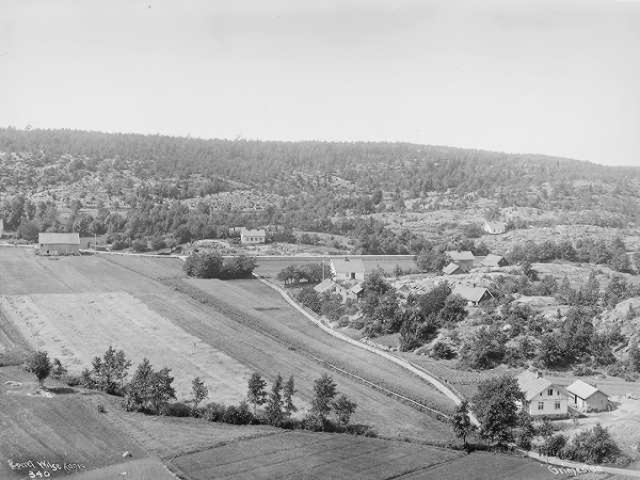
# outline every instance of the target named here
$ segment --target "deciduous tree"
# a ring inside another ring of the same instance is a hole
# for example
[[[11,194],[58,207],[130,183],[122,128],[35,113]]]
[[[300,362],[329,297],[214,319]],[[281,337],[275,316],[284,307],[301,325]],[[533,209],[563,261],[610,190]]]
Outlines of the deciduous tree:
[[[29,358],[25,366],[26,371],[34,374],[42,387],[46,379],[50,374],[52,369],[52,365],[46,351],[35,351]]]
[[[265,380],[263,380],[260,374],[256,372],[252,374],[248,382],[248,391],[247,398],[248,402],[253,405],[253,411],[254,417],[257,413],[257,407],[265,403],[267,394],[265,390],[267,384]]]

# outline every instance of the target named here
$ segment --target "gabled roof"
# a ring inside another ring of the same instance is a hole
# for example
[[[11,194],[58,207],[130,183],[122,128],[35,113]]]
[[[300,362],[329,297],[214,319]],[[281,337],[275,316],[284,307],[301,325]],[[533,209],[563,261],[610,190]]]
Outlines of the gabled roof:
[[[455,273],[459,270],[460,270],[460,266],[455,263],[452,262],[443,268],[443,273],[447,275],[451,275]]]
[[[331,278],[327,278],[317,285],[313,287],[316,292],[319,293],[323,293],[327,291],[333,290],[336,286],[336,285]]]
[[[80,245],[80,240],[79,233],[76,232],[72,233],[58,233],[49,232],[45,233],[39,233],[39,237],[38,244],[67,244]]]
[[[471,287],[458,285],[453,289],[452,294],[461,296],[461,297],[469,302],[477,303],[481,301],[485,295],[490,295],[486,288],[478,287]]]
[[[363,261],[359,259],[351,259],[347,257],[343,258],[335,258],[330,261],[336,273],[352,273],[352,272],[364,274],[366,270]]]
[[[587,399],[596,393],[599,392],[605,395],[602,391],[595,387],[581,380],[577,380],[570,385],[567,389],[570,393],[576,395],[581,398],[586,400]]]
[[[363,287],[362,283],[357,283],[350,288],[350,292],[356,295],[357,295],[364,291],[364,287]]]
[[[262,229],[254,229],[256,230],[248,229],[245,229],[241,230],[241,235],[244,236],[266,236],[266,231]]]
[[[526,401],[530,401],[553,384],[548,380],[543,377],[539,377],[535,374],[528,371],[524,371],[516,377],[518,381],[520,388],[523,392]]]
[[[493,254],[488,254],[482,262],[483,267],[484,266],[499,266],[499,263],[505,258],[501,256]]]
[[[460,261],[473,261],[475,257],[474,256],[472,252],[468,251],[447,251],[446,254],[453,262]]]

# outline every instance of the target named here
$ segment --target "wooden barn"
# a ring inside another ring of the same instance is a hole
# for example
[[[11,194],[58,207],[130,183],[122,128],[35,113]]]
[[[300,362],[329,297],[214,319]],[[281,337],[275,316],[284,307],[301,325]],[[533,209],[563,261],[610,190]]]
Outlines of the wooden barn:
[[[606,394],[597,388],[581,380],[577,380],[566,388],[570,396],[570,406],[582,412],[589,412],[606,411],[609,407],[609,400]]]
[[[40,233],[38,243],[38,254],[51,256],[64,255],[79,255],[80,242],[79,233]]]

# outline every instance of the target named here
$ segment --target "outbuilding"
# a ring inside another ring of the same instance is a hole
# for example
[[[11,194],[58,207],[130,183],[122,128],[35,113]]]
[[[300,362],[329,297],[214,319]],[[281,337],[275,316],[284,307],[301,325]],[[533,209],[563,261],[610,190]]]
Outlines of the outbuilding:
[[[38,243],[38,254],[43,255],[55,256],[62,255],[79,255],[80,241],[79,233],[40,233]]]
[[[480,287],[471,287],[462,285],[458,285],[451,291],[452,295],[457,295],[461,297],[469,303],[476,306],[485,301],[490,300],[493,296],[486,288]]]
[[[499,255],[489,254],[481,261],[481,266],[491,268],[496,268],[503,267],[509,265],[505,258]]]
[[[464,273],[462,269],[458,264],[452,262],[443,268],[443,273],[446,275],[452,275],[460,273]]]
[[[468,251],[448,251],[444,253],[450,262],[454,263],[460,267],[462,271],[467,272],[471,270],[474,266],[475,257],[472,252]]]
[[[589,412],[606,411],[609,407],[609,399],[607,395],[596,387],[581,380],[577,380],[568,387],[567,386],[567,391],[569,394],[570,406],[582,412]]]

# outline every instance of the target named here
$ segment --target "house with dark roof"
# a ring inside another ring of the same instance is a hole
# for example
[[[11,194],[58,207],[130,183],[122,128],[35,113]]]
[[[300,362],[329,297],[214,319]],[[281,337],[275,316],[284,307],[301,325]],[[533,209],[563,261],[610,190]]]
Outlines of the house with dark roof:
[[[470,271],[474,266],[474,262],[475,258],[472,252],[468,251],[446,251],[445,254],[449,261],[456,264],[465,272]]]
[[[538,373],[526,370],[516,377],[520,388],[524,395],[521,407],[532,416],[563,417],[568,415],[568,397],[563,387],[548,380]]]
[[[40,233],[38,241],[38,254],[51,256],[66,255],[79,255],[80,241],[79,233],[57,233],[50,232],[46,233]]]
[[[581,380],[577,380],[570,385],[566,389],[569,395],[569,405],[573,408],[582,412],[590,412],[605,411],[609,409],[610,404],[608,396],[596,387]]]
[[[489,291],[485,288],[481,287],[472,287],[461,285],[456,285],[451,293],[453,295],[458,295],[471,304],[476,306],[485,301],[489,300],[493,297]]]

